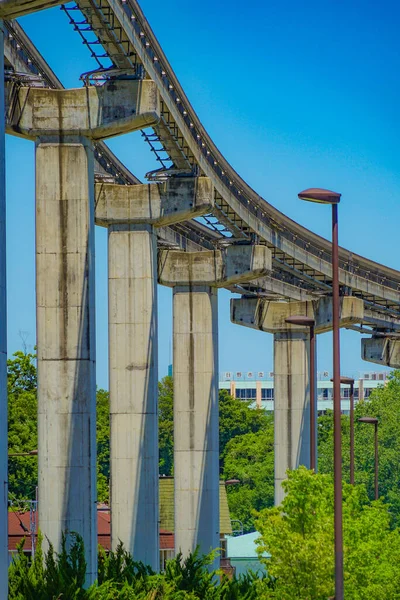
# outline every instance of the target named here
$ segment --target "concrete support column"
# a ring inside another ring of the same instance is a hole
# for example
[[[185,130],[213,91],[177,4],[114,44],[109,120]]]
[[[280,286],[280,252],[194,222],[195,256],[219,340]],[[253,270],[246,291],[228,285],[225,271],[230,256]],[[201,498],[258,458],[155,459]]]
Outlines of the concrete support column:
[[[8,456],[7,447],[7,333],[6,270],[6,215],[5,192],[5,137],[4,106],[4,38],[3,21],[0,21],[0,144],[0,598],[7,598],[8,541],[8,523],[7,502],[8,498],[7,473],[7,460]]]
[[[157,241],[152,225],[115,224],[108,227],[109,293],[109,359],[111,443],[110,450],[111,474],[111,538],[113,551],[121,540],[126,549],[133,554],[134,559],[142,561],[158,572],[159,564],[158,435],[157,397],[158,393],[157,302]]]
[[[174,366],[174,471],[175,493],[175,550],[186,556],[199,545],[200,552],[204,553],[219,547],[219,445],[218,422],[218,347],[217,288],[254,279],[269,274],[271,270],[271,253],[265,246],[233,245],[221,250],[198,252],[160,251],[158,257],[158,275],[160,283],[174,287],[173,306]],[[220,561],[216,559],[213,566],[217,567]]]
[[[309,337],[307,333],[290,330],[274,334],[274,418],[275,434],[274,438],[275,464],[275,505],[280,504],[284,496],[281,484],[286,478],[286,469],[296,469],[300,464],[310,468],[310,412],[309,359]]]
[[[62,531],[77,531],[84,539],[88,584],[95,579],[97,568],[96,451],[95,312],[94,267],[94,165],[93,152],[90,141],[77,137],[66,141],[60,139],[39,141],[36,146],[36,280],[37,316],[38,394],[39,484],[39,526],[44,536],[53,544],[56,551],[60,550]]]
[[[217,290],[208,286],[175,286],[173,297],[173,349],[174,371],[174,473],[175,495],[175,551],[181,551],[185,557],[199,545],[201,554],[219,547],[219,445],[218,422],[218,335]]]

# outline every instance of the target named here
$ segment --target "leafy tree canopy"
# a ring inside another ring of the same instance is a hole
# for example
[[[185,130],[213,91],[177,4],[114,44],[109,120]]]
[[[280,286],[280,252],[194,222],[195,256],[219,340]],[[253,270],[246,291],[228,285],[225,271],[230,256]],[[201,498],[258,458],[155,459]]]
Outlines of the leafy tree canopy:
[[[357,402],[355,409],[355,484],[365,484],[370,500],[374,498],[374,426],[357,422],[359,417],[366,416],[378,417],[379,422],[378,428],[379,450],[379,495],[389,504],[394,523],[400,524],[400,463],[399,459],[400,453],[400,371],[394,371],[385,386],[380,386],[372,392],[369,398],[363,402]],[[331,412],[318,419],[319,454],[318,465],[320,473],[333,473],[333,421]],[[348,416],[342,414],[342,436],[343,476],[345,480],[349,482],[350,425]]]
[[[333,484],[330,476],[313,473],[302,466],[296,471],[288,471],[288,478],[283,484],[286,494],[281,506],[262,511],[256,523],[261,536],[257,544],[261,561],[265,563],[269,574],[276,579],[275,590],[265,596],[276,600],[293,599],[324,600],[334,596],[334,537]],[[370,502],[363,485],[352,486],[345,483],[343,497],[344,568],[345,600],[383,600],[400,598],[400,572],[398,568],[400,556],[400,533],[398,529],[391,530],[389,510],[382,500]],[[262,555],[266,552],[270,554],[270,559]]]

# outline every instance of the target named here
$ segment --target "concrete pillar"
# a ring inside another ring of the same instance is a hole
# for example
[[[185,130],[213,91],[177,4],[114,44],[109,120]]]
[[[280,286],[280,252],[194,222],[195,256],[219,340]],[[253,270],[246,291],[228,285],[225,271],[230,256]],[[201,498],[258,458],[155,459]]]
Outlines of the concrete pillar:
[[[39,141],[36,146],[36,272],[38,383],[39,495],[39,525],[43,534],[59,552],[62,531],[74,531],[82,535],[85,545],[88,583],[95,579],[97,570],[96,449],[95,314],[94,263],[94,159],[91,144],[77,138],[67,143],[57,140],[51,143]]]
[[[289,330],[274,334],[274,425],[275,429],[274,444],[275,486],[275,505],[281,504],[284,494],[281,484],[287,477],[286,470],[297,468],[300,464],[310,468],[310,399],[309,372],[309,337],[308,333]]]
[[[159,567],[158,436],[158,418],[157,413],[158,381],[157,300],[157,242],[153,226],[144,224],[140,225],[119,224],[108,227],[109,292],[109,359],[111,444],[110,451],[111,473],[110,489],[111,495],[111,539],[113,551],[121,540],[126,549],[133,554],[134,559],[142,561],[158,572]]]
[[[271,271],[271,252],[264,246],[237,245],[218,251],[193,252],[159,251],[158,263],[159,282],[174,287],[173,301],[174,377],[174,475],[175,497],[175,552],[181,551],[184,558],[198,546],[203,554],[219,546],[219,447],[218,424],[218,343],[217,288],[266,275]],[[219,567],[218,557],[212,567]]]
[[[96,408],[95,351],[94,254],[94,164],[92,141],[132,131],[157,122],[159,118],[159,97],[153,81],[119,80],[102,86],[68,90],[49,90],[38,88],[22,88],[12,83],[8,84],[7,128],[10,133],[35,140],[36,144],[36,282],[37,304],[39,500],[39,526],[44,535],[59,553],[62,533],[73,531],[83,536],[87,566],[86,584],[93,583],[97,574]]]
[[[158,476],[159,468],[157,400],[158,393],[157,310],[157,242],[154,228],[181,221],[209,212],[214,202],[214,190],[209,178],[183,178],[175,177],[159,185],[154,184],[127,186],[108,184],[96,184],[96,224],[108,227],[109,291],[109,347],[111,440],[110,449],[111,475],[111,538],[113,551],[121,540],[137,561],[142,561],[157,571],[159,567],[159,509]]]
[[[7,502],[8,498],[7,473],[7,460],[8,456],[7,443],[7,325],[6,276],[6,215],[5,192],[5,137],[4,106],[4,38],[3,21],[0,21],[0,114],[3,118],[0,118],[0,599],[7,599],[8,541],[8,523]]]
[[[174,475],[175,497],[175,552],[181,551],[185,557],[199,545],[200,552],[205,553],[219,547],[219,447],[218,420],[218,331],[217,290],[207,286],[176,286],[173,292],[173,349],[174,371]]]

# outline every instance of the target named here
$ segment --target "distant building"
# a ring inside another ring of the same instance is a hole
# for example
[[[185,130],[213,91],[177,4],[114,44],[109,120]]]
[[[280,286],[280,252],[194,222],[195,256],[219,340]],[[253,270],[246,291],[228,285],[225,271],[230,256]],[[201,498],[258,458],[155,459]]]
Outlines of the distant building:
[[[273,372],[247,371],[249,372],[224,372],[220,374],[219,389],[226,389],[234,398],[253,401],[254,407],[263,408],[270,412],[274,412],[274,385]],[[355,403],[367,399],[372,391],[379,386],[384,386],[390,372],[364,372],[355,374],[354,395]],[[318,372],[317,381],[318,400],[317,405],[319,414],[323,414],[328,409],[333,409],[333,384],[330,380],[331,375],[328,371]],[[341,386],[341,405],[343,414],[348,414],[350,409],[349,394],[349,386]]]
[[[260,561],[256,549],[257,547],[255,542],[260,536],[259,531],[250,533],[234,537],[229,537],[227,540],[227,553],[230,559],[230,563],[235,570],[235,574],[237,577],[242,574],[245,574],[249,569],[260,576],[266,573],[266,568]],[[262,557],[270,558],[270,554],[264,553]]]

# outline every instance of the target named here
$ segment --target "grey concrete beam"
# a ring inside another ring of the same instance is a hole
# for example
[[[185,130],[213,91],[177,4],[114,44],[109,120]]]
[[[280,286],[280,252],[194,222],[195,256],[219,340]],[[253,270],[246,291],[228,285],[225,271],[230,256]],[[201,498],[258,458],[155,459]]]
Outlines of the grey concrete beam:
[[[373,338],[365,338],[361,339],[361,357],[366,361],[399,369],[400,367],[400,340],[386,338],[384,337],[377,338],[371,337]]]
[[[158,273],[159,283],[167,286],[196,285],[201,285],[217,287],[223,287],[235,283],[243,282],[267,275],[271,272],[271,251],[265,246],[233,245],[221,250],[198,252],[187,252],[160,250],[158,257]]]
[[[10,20],[34,12],[62,4],[64,0],[0,0],[0,18]]]
[[[7,133],[35,140],[38,136],[58,137],[61,131],[64,138],[69,135],[79,135],[95,140],[103,139],[143,128],[157,123],[160,117],[159,96],[155,83],[150,80],[120,80],[107,83],[103,86],[97,86],[66,90],[58,90],[20,87],[13,82],[7,83]]]
[[[0,598],[4,599],[8,597],[7,587],[8,575],[8,487],[7,483],[8,455],[7,432],[7,306],[6,283],[6,228],[5,147],[5,139],[4,120],[3,117],[0,121]],[[4,54],[3,50],[4,40],[3,22],[0,20],[0,115],[4,115]]]
[[[176,177],[159,184],[148,184],[127,186],[103,183],[96,184],[95,192],[96,202],[95,217],[97,225],[108,226],[115,223],[139,224],[144,223],[159,227],[181,222],[210,212],[214,204],[214,190],[210,179],[205,177],[191,178]]]
[[[278,302],[270,301],[260,298],[249,298],[231,299],[231,321],[237,324],[271,333],[275,333],[293,328],[298,331],[299,326],[290,326],[285,322],[286,318],[296,315],[304,315],[314,318],[316,323],[316,332],[321,333],[331,330],[333,323],[332,298],[325,297],[318,300],[302,302]],[[364,305],[362,299],[349,296],[345,296],[340,298],[340,326],[343,327],[364,321]]]

